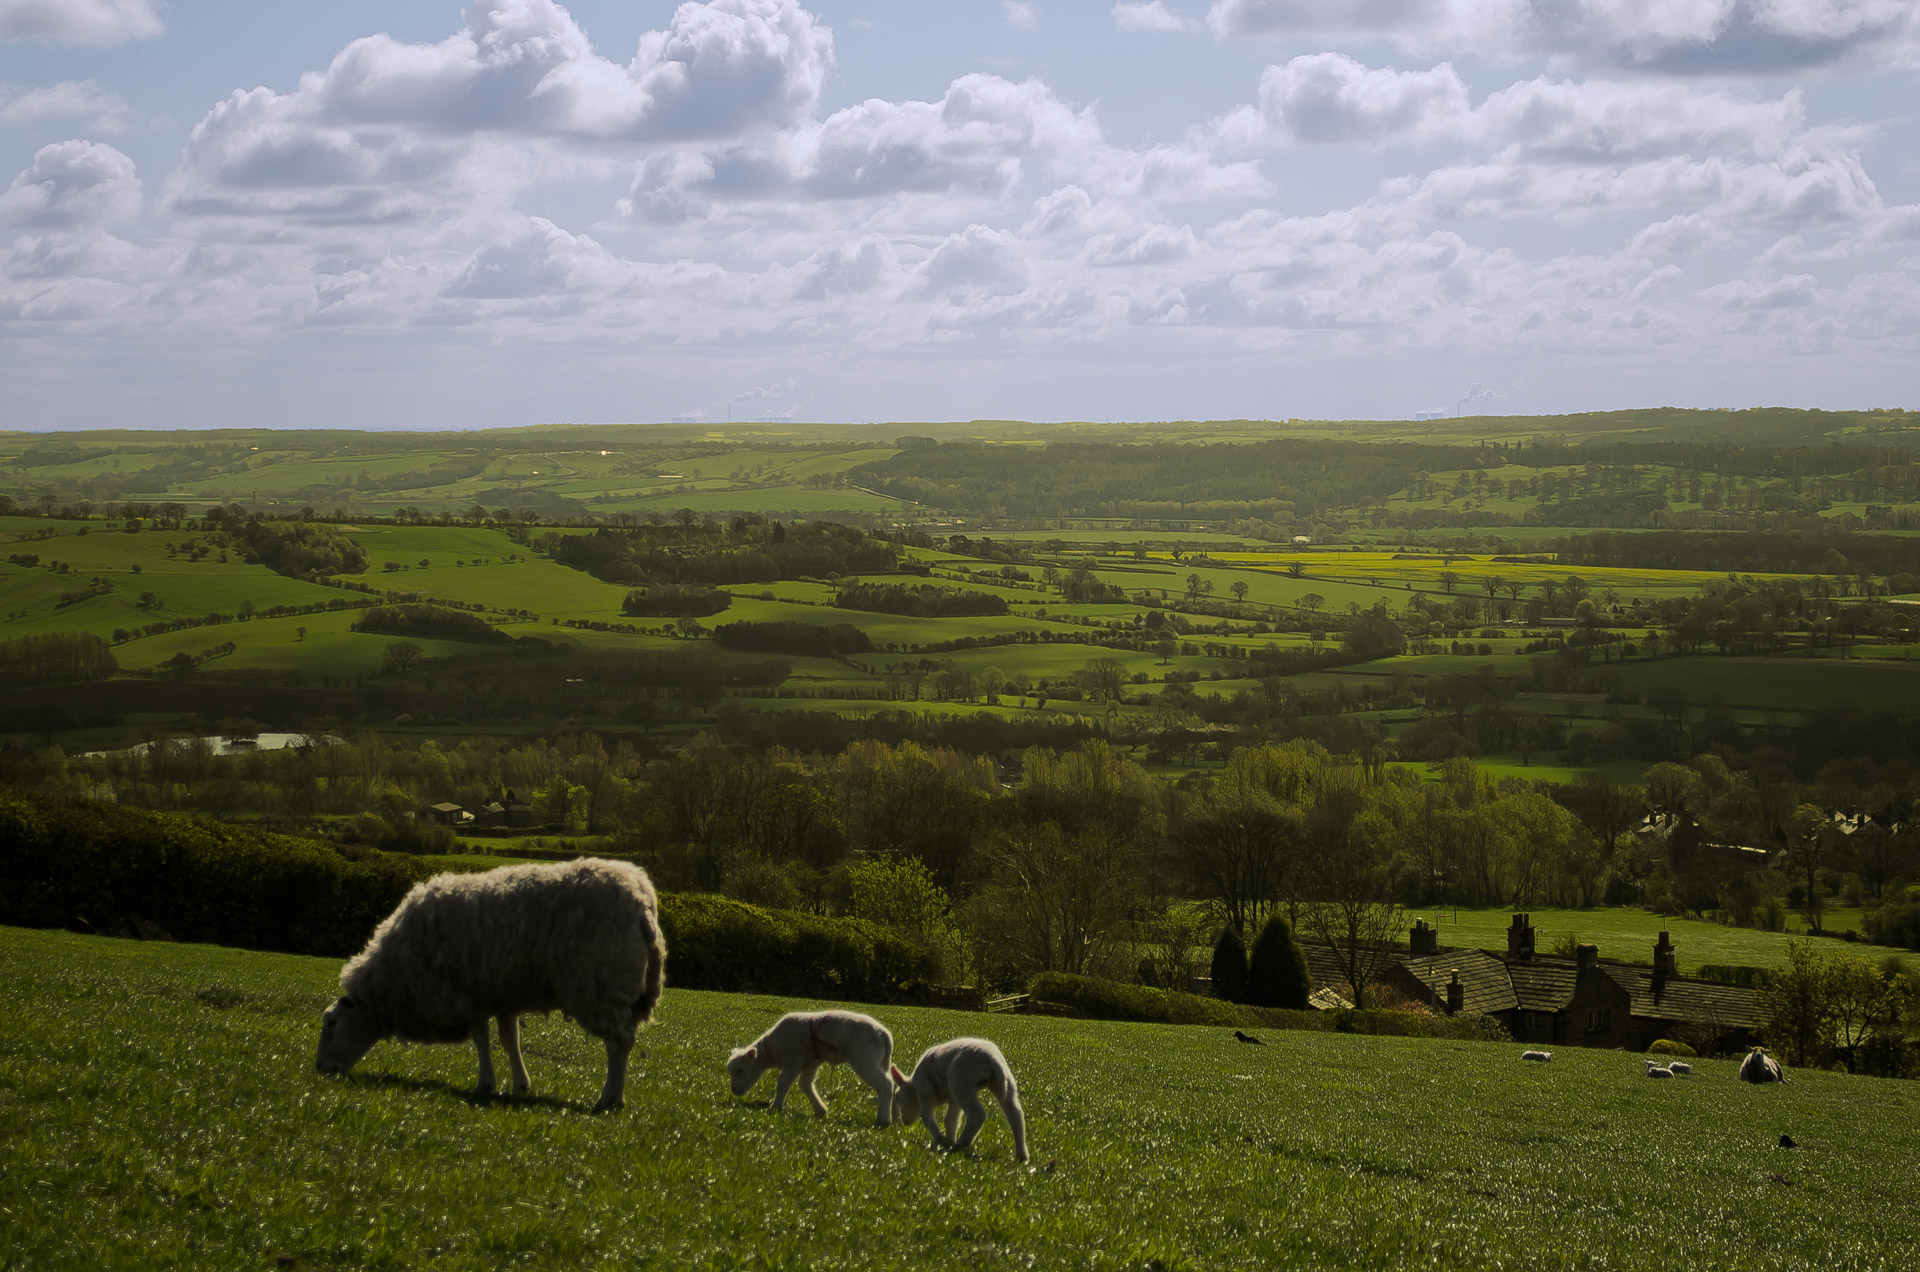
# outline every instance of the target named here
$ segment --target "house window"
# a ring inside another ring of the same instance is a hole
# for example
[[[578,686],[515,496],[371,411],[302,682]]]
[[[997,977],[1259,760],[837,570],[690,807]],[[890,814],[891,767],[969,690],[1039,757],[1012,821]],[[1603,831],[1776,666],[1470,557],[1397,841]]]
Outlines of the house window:
[[[1587,1025],[1587,1032],[1592,1033],[1608,1032],[1612,1026],[1612,1011],[1610,1007],[1589,1009]]]

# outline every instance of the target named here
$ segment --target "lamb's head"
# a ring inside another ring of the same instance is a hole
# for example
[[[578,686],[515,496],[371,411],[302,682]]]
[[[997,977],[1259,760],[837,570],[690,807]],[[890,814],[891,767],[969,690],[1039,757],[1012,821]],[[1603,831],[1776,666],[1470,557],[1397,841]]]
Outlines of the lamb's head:
[[[324,1073],[343,1073],[350,1070],[380,1039],[381,1033],[372,1013],[365,1004],[349,996],[342,996],[324,1014],[316,1061],[317,1070]]]
[[[760,1058],[756,1047],[749,1047],[734,1050],[726,1063],[726,1069],[729,1075],[732,1093],[736,1096],[745,1096],[758,1081],[766,1066]]]
[[[890,1066],[889,1074],[892,1082],[892,1119],[901,1124],[909,1124],[918,1119],[921,1113],[918,1092],[909,1079],[897,1066]]]

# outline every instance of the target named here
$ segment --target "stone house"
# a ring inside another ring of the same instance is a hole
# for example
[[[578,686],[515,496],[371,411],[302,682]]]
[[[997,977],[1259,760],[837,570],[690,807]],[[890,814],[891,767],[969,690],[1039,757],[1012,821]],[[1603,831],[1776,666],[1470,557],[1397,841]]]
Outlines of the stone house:
[[[1643,1049],[1658,1038],[1677,1038],[1705,1051],[1729,1049],[1750,1040],[1757,1025],[1753,990],[1679,977],[1669,933],[1661,932],[1651,967],[1601,961],[1596,945],[1580,944],[1573,959],[1538,955],[1531,917],[1523,913],[1512,916],[1505,957],[1485,950],[1440,950],[1437,930],[1420,920],[1410,933],[1409,955],[1388,968],[1382,980],[1409,998],[1450,1014],[1469,1012],[1492,1016],[1507,1025],[1518,1042]]]

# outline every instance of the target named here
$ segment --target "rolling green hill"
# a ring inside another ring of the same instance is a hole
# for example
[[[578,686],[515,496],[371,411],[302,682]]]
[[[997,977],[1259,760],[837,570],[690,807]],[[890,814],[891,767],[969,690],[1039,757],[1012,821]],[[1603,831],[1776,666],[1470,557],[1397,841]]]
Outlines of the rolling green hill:
[[[1910,1200],[1920,1180],[1910,1141],[1920,1122],[1920,1085],[1800,1071],[1782,1088],[1738,1084],[1730,1062],[1699,1062],[1692,1080],[1646,1082],[1635,1055],[1562,1048],[1550,1066],[1521,1064],[1516,1046],[1274,1032],[1256,1049],[1223,1031],[883,1007],[902,1063],[949,1035],[986,1032],[1003,1046],[1020,1080],[1035,1159],[1022,1169],[997,1114],[970,1157],[931,1153],[923,1129],[874,1129],[870,1097],[841,1069],[822,1081],[831,1116],[816,1122],[796,1097],[779,1118],[766,1112],[767,1085],[740,1101],[728,1094],[721,1061],[795,1002],[671,990],[635,1057],[625,1112],[597,1119],[581,1112],[599,1087],[600,1046],[560,1019],[530,1019],[524,1031],[535,1096],[474,1102],[471,1048],[382,1045],[344,1081],[312,1072],[318,1013],[333,992],[335,962],[4,929],[0,941],[0,1239],[9,1266],[39,1269],[498,1267],[848,1268],[965,1266],[1128,1268],[1604,1268],[1676,1262],[1703,1269],[1889,1269],[1910,1258]]]

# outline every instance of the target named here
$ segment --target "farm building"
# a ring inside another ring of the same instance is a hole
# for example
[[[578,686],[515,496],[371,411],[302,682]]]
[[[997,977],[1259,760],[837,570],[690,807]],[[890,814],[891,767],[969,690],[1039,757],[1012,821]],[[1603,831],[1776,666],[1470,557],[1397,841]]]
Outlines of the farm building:
[[[449,802],[431,804],[424,813],[433,820],[443,825],[457,828],[472,824],[474,820],[473,814],[466,811],[461,805]]]
[[[1651,966],[1601,962],[1597,946],[1580,944],[1573,959],[1537,955],[1534,929],[1527,914],[1515,914],[1508,931],[1505,957],[1485,950],[1439,950],[1437,930],[1420,922],[1410,934],[1410,953],[1387,969],[1382,981],[1415,1001],[1450,1014],[1469,1012],[1493,1016],[1508,1025],[1517,1041],[1562,1045],[1644,1048],[1658,1038],[1691,1039],[1703,1051],[1728,1049],[1749,1042],[1758,1023],[1752,989],[1679,977],[1669,933],[1661,932]]]

